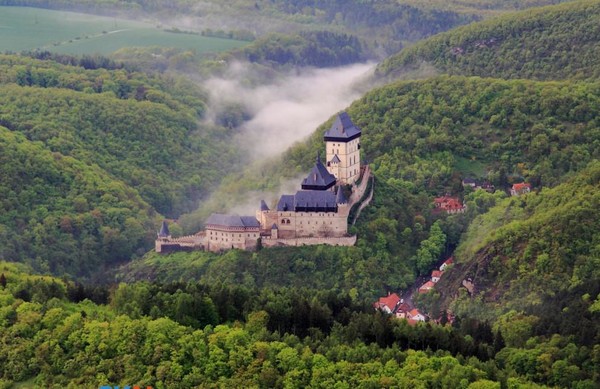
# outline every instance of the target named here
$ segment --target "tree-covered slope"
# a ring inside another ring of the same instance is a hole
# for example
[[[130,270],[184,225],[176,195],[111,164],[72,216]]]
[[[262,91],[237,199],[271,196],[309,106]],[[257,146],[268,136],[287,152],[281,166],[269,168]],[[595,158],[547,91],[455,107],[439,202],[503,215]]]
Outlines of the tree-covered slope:
[[[457,263],[440,284],[448,304],[463,279],[470,277],[475,285],[475,296],[479,302],[470,306],[488,305],[479,314],[498,315],[511,310],[522,311],[535,314],[547,321],[549,316],[557,315],[561,334],[580,334],[580,341],[600,341],[598,317],[592,322],[592,312],[586,312],[600,292],[600,226],[597,221],[600,216],[600,163],[596,161],[565,183],[553,188],[545,188],[539,192],[517,197],[512,197],[500,202],[487,213],[474,220],[456,252],[455,258]],[[453,305],[460,312],[470,305],[462,298]]]
[[[190,387],[270,387],[415,387],[428,386],[452,388],[540,387],[533,382],[545,382],[563,387],[566,382],[593,388],[595,370],[593,355],[588,348],[569,345],[569,355],[549,346],[543,360],[562,364],[560,374],[549,371],[534,377],[516,371],[506,355],[514,350],[526,355],[526,348],[503,348],[485,323],[472,322],[459,328],[421,323],[414,326],[380,313],[365,312],[347,296],[295,288],[256,291],[198,283],[157,285],[148,283],[122,284],[107,293],[47,276],[31,275],[25,267],[0,261],[0,383],[3,387],[22,386],[30,387],[126,385],[151,386],[155,388]],[[553,337],[552,346],[560,346],[566,341]]]
[[[401,77],[405,73],[418,75],[422,71],[443,73],[512,79],[521,78],[544,80],[573,78],[578,79],[600,78],[600,25],[597,21],[600,17],[600,3],[596,0],[582,0],[559,5],[532,9],[476,23],[437,35],[414,45],[387,59],[380,64],[377,70],[379,76],[389,78]]]
[[[86,276],[103,267],[128,259],[133,252],[143,252],[150,242],[157,215],[153,208],[141,198],[138,192],[95,166],[88,165],[72,157],[47,150],[41,142],[28,141],[22,134],[11,132],[0,126],[0,251],[0,256],[16,261],[27,262],[38,270],[75,276]]]
[[[312,251],[308,248],[266,249],[255,255],[229,253],[222,257],[211,254],[183,253],[172,256],[150,255],[120,270],[121,279],[129,281],[137,279],[183,280],[204,277],[224,282],[258,286],[300,285],[303,281],[312,287],[348,291],[354,288],[360,295],[375,296],[386,291],[406,287],[421,273],[426,273],[435,262],[459,243],[460,236],[470,221],[498,201],[511,183],[525,179],[534,184],[534,188],[555,186],[599,156],[600,125],[596,116],[600,104],[597,83],[539,82],[519,80],[510,81],[445,76],[423,81],[401,82],[374,90],[347,108],[352,120],[362,128],[361,148],[375,175],[375,193],[372,204],[364,210],[352,231],[358,234],[358,245],[352,249],[324,247]],[[268,197],[268,191],[276,189],[284,177],[299,177],[310,168],[317,150],[322,149],[322,133],[331,125],[329,121],[323,125],[308,142],[295,146],[279,160],[226,178],[217,193],[196,212],[180,219],[181,224],[191,233],[197,231],[210,211],[229,211],[242,203],[252,210],[259,206],[260,196]],[[432,213],[433,197],[449,192],[464,197],[469,207],[467,213],[448,217]],[[466,176],[490,179],[500,193],[496,196],[464,193],[461,181]],[[291,182],[298,188],[299,178]],[[433,229],[437,218],[441,219]]]
[[[101,58],[55,57],[36,53],[45,60],[11,55],[0,56],[0,124],[3,128],[1,140],[7,144],[0,170],[2,177],[3,232],[0,246],[6,259],[33,262],[38,269],[48,269],[59,274],[88,275],[102,266],[128,259],[135,252],[142,253],[150,247],[150,238],[157,227],[156,214],[173,217],[194,207],[202,196],[206,196],[224,173],[236,166],[243,157],[228,141],[228,130],[199,124],[207,99],[200,90],[175,78],[152,76],[120,67]],[[59,222],[65,218],[79,224],[91,213],[97,212],[89,226],[62,227]],[[20,146],[16,155],[9,153],[16,141]],[[41,227],[49,213],[53,216]],[[32,177],[31,163],[36,169]],[[42,157],[49,163],[39,162]]]

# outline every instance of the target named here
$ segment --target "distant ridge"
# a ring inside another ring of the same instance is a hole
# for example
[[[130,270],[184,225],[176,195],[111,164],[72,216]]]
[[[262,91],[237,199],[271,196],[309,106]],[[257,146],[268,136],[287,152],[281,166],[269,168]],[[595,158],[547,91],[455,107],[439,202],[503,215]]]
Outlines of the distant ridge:
[[[569,79],[597,79],[600,75],[600,9],[600,2],[596,0],[587,0],[531,9],[468,25],[434,36],[400,52],[381,63],[376,71],[377,76],[392,79],[406,75],[418,76],[426,68],[429,75],[433,72],[462,75],[510,79],[525,78],[540,80]]]

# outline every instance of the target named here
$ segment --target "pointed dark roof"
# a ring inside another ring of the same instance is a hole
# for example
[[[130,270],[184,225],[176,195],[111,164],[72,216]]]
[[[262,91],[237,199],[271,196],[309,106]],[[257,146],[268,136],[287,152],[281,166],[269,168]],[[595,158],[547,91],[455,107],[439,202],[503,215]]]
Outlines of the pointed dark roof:
[[[166,238],[170,236],[171,235],[169,230],[167,221],[165,220],[163,220],[160,231],[159,230],[158,237],[161,238]]]
[[[336,197],[336,203],[339,204],[346,204],[347,202],[346,196],[344,195],[342,187],[338,187]]]
[[[335,163],[340,163],[341,161],[336,153],[330,162]]]
[[[207,226],[209,225],[226,227],[230,227],[251,228],[260,227],[258,220],[253,216],[242,216],[234,215],[220,214],[212,213],[205,223]]]
[[[348,142],[360,136],[361,132],[360,128],[354,125],[349,116],[346,112],[341,112],[337,117],[332,126],[329,130],[325,132],[324,139],[326,141],[333,141]]]
[[[268,211],[270,210],[265,201],[263,200],[261,200],[260,206],[260,210],[263,211]]]
[[[277,230],[278,228],[277,224],[275,223],[274,223],[271,228],[273,230]]]
[[[320,156],[317,154],[316,162],[315,165],[309,174],[303,181],[301,187],[305,190],[326,190],[330,188],[335,185],[336,181],[335,176],[328,172],[327,168],[323,164],[320,159]]]

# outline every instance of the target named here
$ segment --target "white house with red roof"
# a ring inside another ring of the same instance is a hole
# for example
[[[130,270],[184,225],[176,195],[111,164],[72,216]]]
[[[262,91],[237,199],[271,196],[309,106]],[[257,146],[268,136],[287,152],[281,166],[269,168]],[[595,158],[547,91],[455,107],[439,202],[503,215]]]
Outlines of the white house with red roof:
[[[510,191],[512,197],[513,196],[517,196],[528,193],[531,191],[531,184],[527,183],[516,183],[518,184],[513,184],[513,185]]]
[[[431,280],[429,281],[428,281],[419,288],[419,293],[426,293],[433,289],[435,284]]]
[[[407,317],[408,320],[421,321],[425,321],[426,319],[425,315],[415,308],[408,312]]]
[[[443,271],[435,270],[433,270],[431,274],[431,281],[434,283],[438,283],[441,278],[443,274]]]
[[[373,303],[373,307],[382,311],[389,314],[394,313],[396,309],[402,300],[396,293],[392,293],[385,297],[380,297],[377,302]]]
[[[449,214],[464,213],[467,207],[462,204],[458,197],[454,197],[447,195],[435,198],[434,201],[435,211],[443,211]]]
[[[443,272],[444,271],[450,266],[453,265],[454,261],[453,262],[453,257],[450,257],[440,265],[439,270]]]

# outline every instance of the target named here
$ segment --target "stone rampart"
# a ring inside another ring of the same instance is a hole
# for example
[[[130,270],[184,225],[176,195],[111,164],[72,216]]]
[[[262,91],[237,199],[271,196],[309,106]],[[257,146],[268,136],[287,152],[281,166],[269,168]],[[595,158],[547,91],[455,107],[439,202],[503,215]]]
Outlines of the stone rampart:
[[[357,237],[355,236],[350,236],[348,237],[315,237],[295,238],[285,239],[281,238],[277,239],[266,237],[262,237],[262,244],[264,247],[285,246],[293,246],[314,245],[323,244],[335,246],[352,246],[356,243]]]

